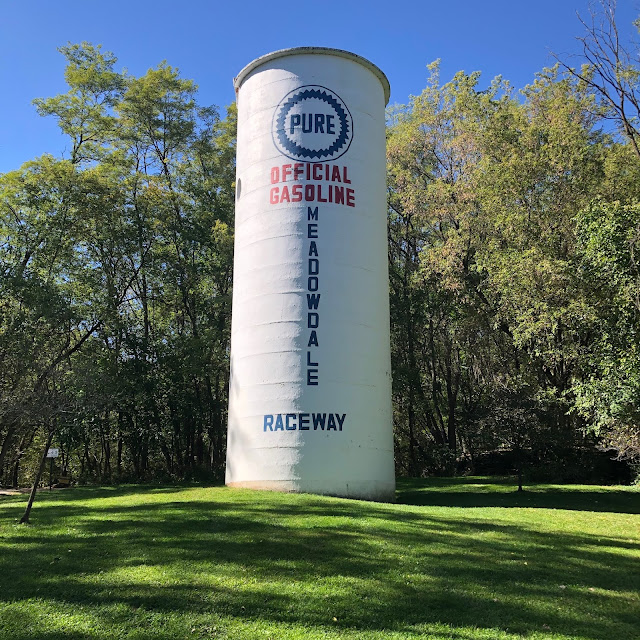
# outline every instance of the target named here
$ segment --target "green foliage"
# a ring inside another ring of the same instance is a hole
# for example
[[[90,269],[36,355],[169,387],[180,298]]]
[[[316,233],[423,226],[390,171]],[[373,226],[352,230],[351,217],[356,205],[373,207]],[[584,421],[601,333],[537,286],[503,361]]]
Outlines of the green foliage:
[[[65,76],[69,89],[68,93],[51,98],[34,100],[38,113],[44,116],[55,116],[61,131],[69,136],[72,144],[71,159],[72,163],[100,159],[106,147],[116,134],[116,120],[113,114],[113,107],[119,102],[125,89],[127,78],[122,74],[115,72],[113,68],[118,59],[110,52],[102,53],[101,47],[84,42],[80,44],[70,44],[59,49],[67,60]]]
[[[591,202],[606,195],[634,199],[637,168],[630,147],[617,143],[601,131],[595,95],[587,84],[555,67],[544,70],[517,100],[507,83],[497,77],[486,90],[478,90],[480,74],[457,74],[451,82],[440,85],[436,62],[427,88],[406,106],[391,110],[388,140],[392,338],[397,425],[396,438],[403,473],[440,473],[471,466],[488,452],[517,451],[525,447],[530,468],[570,465],[572,452],[589,445],[582,432],[597,425],[596,412],[625,410],[628,416],[637,412],[637,310],[631,300],[640,290],[634,256],[638,211],[632,206],[615,227],[585,217]],[[449,449],[439,466],[428,452],[441,451]],[[514,420],[527,405],[532,418]],[[612,348],[609,334],[621,340]],[[555,443],[553,452],[543,443]]]
[[[429,465],[432,471],[451,472],[455,466],[456,451],[461,443],[458,428],[461,411],[470,411],[477,400],[466,394],[475,376],[483,376],[481,358],[495,347],[486,343],[486,317],[481,310],[488,304],[482,290],[482,276],[475,267],[476,248],[484,236],[475,186],[478,163],[481,153],[479,141],[487,121],[507,100],[508,87],[497,79],[486,93],[478,91],[479,74],[457,74],[450,83],[439,86],[438,63],[433,63],[429,86],[407,106],[392,111],[388,139],[388,162],[392,335],[392,357],[397,412],[400,424],[408,424],[408,430],[397,429],[397,447],[408,452],[409,466],[399,466],[404,473],[421,474]],[[429,440],[440,450],[448,449],[448,462],[439,468],[429,462]]]
[[[235,107],[224,120],[215,108],[198,105],[196,85],[165,63],[137,78],[115,71],[116,57],[87,42],[60,48],[67,61],[65,76],[70,90],[64,95],[34,101],[40,114],[55,117],[72,144],[69,160],[59,160],[46,156],[0,178],[0,349],[5,365],[0,373],[0,472],[18,479],[23,446],[45,421],[57,430],[64,469],[80,479],[123,477],[129,474],[139,478],[160,473],[181,476],[198,466],[219,474],[223,463],[228,359],[234,188]]]
[[[577,397],[576,408],[588,419],[590,428],[605,435],[607,443],[618,451],[622,457],[640,462],[640,407],[637,402],[640,395],[640,267],[637,259],[640,249],[640,204],[624,205],[618,202],[608,203],[598,201],[579,213],[576,219],[582,271],[586,286],[590,288],[594,317],[590,327],[591,339],[584,355],[584,378],[576,385]]]

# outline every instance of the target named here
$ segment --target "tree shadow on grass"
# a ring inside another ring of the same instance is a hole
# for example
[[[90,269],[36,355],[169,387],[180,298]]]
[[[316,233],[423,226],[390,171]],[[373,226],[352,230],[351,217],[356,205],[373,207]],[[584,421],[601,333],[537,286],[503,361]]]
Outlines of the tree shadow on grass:
[[[397,503],[420,506],[530,508],[619,513],[640,514],[640,492],[632,488],[619,488],[595,486],[584,486],[532,485],[519,493],[512,479],[460,478],[434,478],[426,479],[402,478],[397,480]]]
[[[135,611],[221,616],[236,619],[358,630],[392,630],[410,635],[432,624],[505,630],[525,635],[548,627],[554,632],[594,639],[638,637],[640,609],[636,595],[640,588],[637,547],[632,540],[615,536],[541,532],[523,523],[497,521],[411,508],[313,497],[213,490],[210,498],[191,499],[189,492],[176,491],[176,499],[170,502],[114,505],[95,502],[90,508],[69,500],[41,506],[36,527],[12,531],[10,546],[0,543],[0,599],[7,603],[40,595],[58,603],[87,608],[102,616],[107,638],[109,621],[102,609],[122,604]],[[108,496],[131,495],[128,487]],[[82,490],[82,500],[91,494]]]

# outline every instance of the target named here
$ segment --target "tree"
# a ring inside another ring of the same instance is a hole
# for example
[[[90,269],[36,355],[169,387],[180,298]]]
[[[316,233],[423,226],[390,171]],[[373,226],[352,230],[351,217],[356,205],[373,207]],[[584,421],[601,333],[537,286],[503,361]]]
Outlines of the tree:
[[[630,143],[638,159],[640,159],[640,70],[637,65],[637,57],[626,48],[620,35],[615,17],[616,0],[600,0],[600,13],[592,11],[588,20],[580,18],[586,34],[578,38],[583,48],[582,56],[586,62],[578,70],[556,56],[563,68],[586,85],[593,93],[604,117],[615,121],[620,131]],[[640,18],[633,23],[640,33]]]
[[[439,466],[428,451],[438,450],[443,470],[452,471],[460,445],[468,453],[467,443],[461,439],[460,418],[478,399],[478,386],[470,379],[489,374],[481,363],[494,347],[490,335],[492,307],[482,291],[484,274],[476,268],[476,253],[484,238],[483,222],[476,188],[485,127],[508,104],[507,87],[498,78],[486,92],[477,90],[480,74],[457,74],[449,84],[439,85],[438,64],[430,65],[432,74],[427,88],[408,105],[392,112],[388,143],[389,176],[391,305],[392,313],[392,356],[397,419],[408,424],[406,436],[401,428],[396,430],[399,448],[408,448],[409,465],[404,471],[420,474],[426,465]]]
[[[585,284],[589,289],[593,312],[590,330],[592,336],[583,358],[584,375],[576,386],[577,399],[576,410],[587,419],[589,428],[603,437],[605,444],[616,450],[621,458],[640,462],[640,348],[640,204],[627,205],[597,201],[577,215],[577,233],[581,268]]]
[[[569,412],[575,400],[574,385],[586,339],[584,317],[592,311],[576,265],[575,213],[597,195],[605,177],[605,158],[613,146],[598,129],[592,94],[582,82],[561,74],[557,67],[541,72],[534,83],[522,92],[523,102],[516,101],[508,85],[497,78],[486,91],[478,91],[479,74],[457,74],[452,81],[440,87],[436,73],[427,89],[407,106],[393,112],[389,136],[390,254],[394,378],[397,416],[409,429],[397,429],[398,445],[408,453],[409,463],[405,470],[434,466],[426,451],[447,448],[450,456],[474,458],[482,446],[523,448],[527,420],[518,421],[518,439],[507,438],[507,409],[501,413],[504,428],[490,427],[501,438],[478,438],[480,421],[495,414],[496,399],[516,388],[525,389],[548,433],[568,457],[581,440],[580,418]],[[543,458],[553,454],[539,446],[536,453]],[[528,422],[533,434],[537,420]]]
[[[53,428],[49,428],[48,435],[45,447],[41,456],[33,484],[25,510],[19,522],[21,524],[28,524],[30,520],[30,515],[42,474],[46,463],[48,450],[53,440],[54,432]]]
[[[197,105],[197,86],[165,62],[138,79],[115,70],[116,56],[88,43],[60,48],[67,61],[68,93],[35,101],[40,114],[55,117],[70,141],[70,159],[62,160],[46,156],[0,178],[0,353],[6,365],[0,372],[0,460],[14,461],[19,445],[38,429],[39,394],[55,378],[65,398],[64,415],[59,416],[57,432],[66,465],[85,477],[106,480],[128,474],[140,478],[161,472],[183,477],[198,467],[220,470],[223,463],[229,341],[234,180],[235,111],[232,107],[223,121],[215,108]]]
[[[590,304],[590,315],[586,330],[590,338],[581,360],[583,375],[576,383],[576,412],[585,419],[587,429],[601,435],[605,445],[617,450],[620,457],[640,462],[638,392],[640,388],[640,354],[637,350],[640,282],[637,259],[640,237],[638,198],[640,147],[640,71],[637,54],[626,47],[616,22],[616,0],[601,0],[599,12],[592,11],[588,20],[580,19],[586,33],[580,37],[585,64],[578,70],[563,62],[562,66],[591,92],[600,115],[614,121],[627,144],[613,144],[607,158],[606,177],[600,198],[581,208],[575,219],[580,271]],[[640,32],[640,18],[633,24]]]

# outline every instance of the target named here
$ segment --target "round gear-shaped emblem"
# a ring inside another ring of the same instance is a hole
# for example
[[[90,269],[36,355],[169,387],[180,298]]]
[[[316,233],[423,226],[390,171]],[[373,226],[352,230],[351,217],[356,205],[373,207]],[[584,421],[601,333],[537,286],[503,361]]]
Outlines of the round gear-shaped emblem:
[[[305,85],[290,92],[282,99],[275,111],[273,119],[273,141],[278,150],[290,159],[311,162],[323,162],[337,159],[347,152],[353,137],[353,120],[345,103],[336,93],[325,87],[317,85]]]

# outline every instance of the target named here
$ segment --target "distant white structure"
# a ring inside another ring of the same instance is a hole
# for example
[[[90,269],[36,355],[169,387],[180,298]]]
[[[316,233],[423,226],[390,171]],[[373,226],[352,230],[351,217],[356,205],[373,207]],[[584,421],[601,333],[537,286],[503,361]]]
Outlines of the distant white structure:
[[[235,244],[229,416],[226,485],[393,501],[395,490],[392,425],[385,170],[385,107],[389,98],[389,84],[384,74],[370,62],[350,52],[326,48],[302,47],[269,53],[246,66],[235,80],[238,102],[238,125]]]

